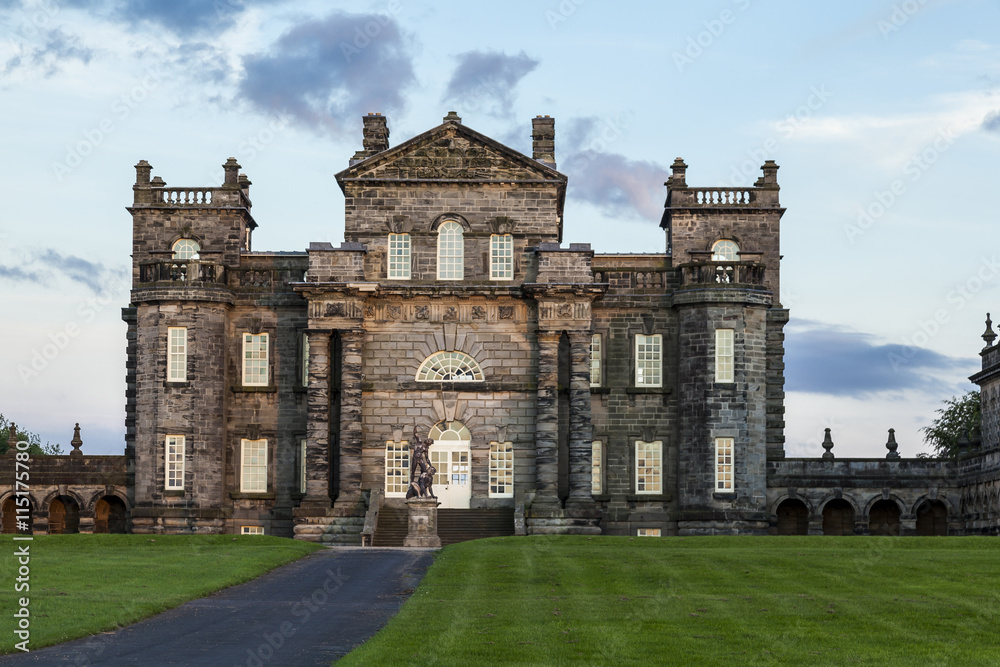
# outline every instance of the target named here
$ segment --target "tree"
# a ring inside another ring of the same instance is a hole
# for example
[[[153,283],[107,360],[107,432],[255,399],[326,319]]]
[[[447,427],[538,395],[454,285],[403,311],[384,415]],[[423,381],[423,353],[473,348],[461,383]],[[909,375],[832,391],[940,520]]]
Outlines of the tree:
[[[8,443],[9,435],[10,421],[0,414],[0,455],[5,455],[9,448],[9,446],[21,441],[27,441],[29,444],[28,452],[33,455],[59,455],[63,453],[60,445],[48,443],[42,445],[38,434],[26,431],[19,428],[17,432],[17,439],[15,443]]]
[[[960,397],[953,397],[944,401],[945,406],[935,411],[940,416],[933,421],[931,425],[920,429],[925,435],[924,442],[931,445],[936,455],[942,457],[956,456],[959,449],[958,444],[963,435],[971,440],[980,437],[981,415],[980,394],[978,390],[973,390]]]

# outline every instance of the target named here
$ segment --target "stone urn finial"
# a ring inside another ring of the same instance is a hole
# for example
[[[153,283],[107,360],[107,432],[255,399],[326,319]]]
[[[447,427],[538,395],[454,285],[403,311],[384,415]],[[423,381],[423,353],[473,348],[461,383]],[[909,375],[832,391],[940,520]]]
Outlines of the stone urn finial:
[[[992,327],[992,323],[990,317],[990,313],[987,313],[986,324],[986,329],[982,336],[983,339],[986,343],[987,348],[992,347],[993,345],[993,341],[997,338],[997,334],[993,331]]]
[[[891,428],[888,431],[888,440],[885,446],[889,450],[886,459],[891,460],[895,460],[901,458],[897,451],[898,445],[895,439],[894,430],[895,429]]]
[[[74,449],[70,452],[70,456],[83,456],[81,449],[83,442],[80,436],[80,427],[79,423],[76,423],[74,429],[74,436],[70,443]]]
[[[825,460],[832,460],[835,458],[831,448],[835,447],[831,437],[831,429],[826,427],[824,439],[821,446],[826,450],[822,457]]]

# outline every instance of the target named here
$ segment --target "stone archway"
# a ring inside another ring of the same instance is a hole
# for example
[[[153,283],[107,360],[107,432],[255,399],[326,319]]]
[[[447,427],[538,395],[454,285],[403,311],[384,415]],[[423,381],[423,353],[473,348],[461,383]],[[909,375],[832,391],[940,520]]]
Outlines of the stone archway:
[[[854,517],[855,513],[852,506],[848,501],[841,499],[835,499],[828,502],[823,509],[823,535],[854,535]]]
[[[800,499],[787,499],[778,505],[776,512],[777,518],[777,535],[808,535],[809,511],[805,504]]]
[[[916,532],[917,536],[946,536],[948,533],[948,514],[946,506],[940,500],[924,500],[917,509]]]
[[[111,495],[100,498],[95,505],[94,524],[94,533],[111,533],[122,534],[126,532],[127,514],[125,503],[119,498]]]
[[[899,536],[900,532],[900,510],[898,506],[894,501],[886,499],[882,499],[873,504],[869,512],[869,534],[880,536]]]
[[[29,512],[17,514],[17,500],[15,496],[11,496],[4,501],[2,507],[2,533],[14,533],[31,534],[33,531],[33,514],[29,507]],[[17,523],[19,518],[27,523],[27,530],[18,530]]]
[[[79,532],[79,504],[70,496],[58,496],[50,502],[48,515],[48,534],[67,534]]]

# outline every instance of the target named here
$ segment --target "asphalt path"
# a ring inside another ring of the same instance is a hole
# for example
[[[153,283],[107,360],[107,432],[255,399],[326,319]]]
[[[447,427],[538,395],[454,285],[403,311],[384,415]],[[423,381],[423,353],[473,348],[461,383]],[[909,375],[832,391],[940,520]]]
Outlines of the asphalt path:
[[[225,667],[327,666],[376,633],[392,617],[421,579],[432,561],[434,549],[336,548],[316,552],[254,580],[194,601],[119,630],[18,655],[0,656],[0,665],[148,666]]]

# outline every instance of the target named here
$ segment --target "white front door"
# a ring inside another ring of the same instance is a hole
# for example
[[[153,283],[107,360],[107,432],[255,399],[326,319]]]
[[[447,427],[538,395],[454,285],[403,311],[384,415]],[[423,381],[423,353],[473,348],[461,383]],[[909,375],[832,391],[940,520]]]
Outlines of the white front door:
[[[437,441],[429,447],[431,465],[436,469],[433,486],[434,493],[438,498],[442,508],[466,509],[470,507],[471,495],[470,456],[470,443],[466,441]]]

